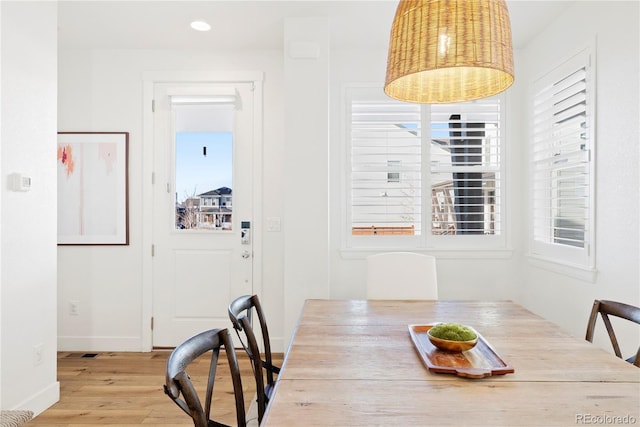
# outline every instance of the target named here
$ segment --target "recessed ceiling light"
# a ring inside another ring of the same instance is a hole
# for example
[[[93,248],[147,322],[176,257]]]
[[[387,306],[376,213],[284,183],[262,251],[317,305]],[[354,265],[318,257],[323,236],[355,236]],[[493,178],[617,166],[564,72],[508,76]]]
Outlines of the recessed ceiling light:
[[[203,21],[192,21],[190,25],[192,29],[199,31],[209,31],[212,27],[207,23]]]

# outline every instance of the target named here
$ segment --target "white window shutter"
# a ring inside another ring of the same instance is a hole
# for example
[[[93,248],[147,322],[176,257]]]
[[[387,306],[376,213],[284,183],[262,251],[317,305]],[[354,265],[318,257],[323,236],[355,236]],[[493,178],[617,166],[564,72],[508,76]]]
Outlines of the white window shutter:
[[[491,98],[467,103],[431,105],[431,139],[430,152],[432,211],[432,234],[479,235],[488,235],[501,234],[500,206],[501,190],[501,155],[500,102],[499,98]]]
[[[406,248],[425,247],[485,249],[503,247],[504,243],[502,224],[502,179],[503,173],[501,128],[502,124],[501,96],[464,103],[429,105],[401,102],[388,98],[379,90],[352,88],[347,94],[347,133],[346,172],[345,241],[348,247]]]
[[[533,109],[533,132],[531,144],[533,252],[540,255],[573,264],[588,265],[592,263],[590,249],[594,233],[594,211],[593,122],[593,85],[589,56],[586,50],[539,79],[534,86]]]
[[[414,104],[378,100],[374,101],[355,101],[351,103],[351,149],[350,158],[351,230],[353,235],[421,234],[422,212],[422,203],[421,190],[422,183],[420,106]]]

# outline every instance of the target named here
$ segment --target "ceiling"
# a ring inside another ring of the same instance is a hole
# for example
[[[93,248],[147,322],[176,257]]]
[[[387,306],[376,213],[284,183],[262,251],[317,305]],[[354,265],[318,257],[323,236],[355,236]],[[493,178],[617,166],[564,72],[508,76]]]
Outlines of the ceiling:
[[[61,49],[85,48],[126,49],[282,49],[284,18],[292,17],[327,16],[330,27],[330,39],[333,47],[361,49],[371,47],[387,46],[390,28],[398,0],[326,0],[322,1],[302,0],[275,1],[267,0],[150,1],[146,0],[118,1],[80,1],[64,0],[59,2],[58,18],[59,32],[58,44]],[[507,0],[512,26],[513,47],[522,47],[574,1]],[[211,24],[213,30],[203,33],[192,30],[188,24],[194,20],[205,20]]]

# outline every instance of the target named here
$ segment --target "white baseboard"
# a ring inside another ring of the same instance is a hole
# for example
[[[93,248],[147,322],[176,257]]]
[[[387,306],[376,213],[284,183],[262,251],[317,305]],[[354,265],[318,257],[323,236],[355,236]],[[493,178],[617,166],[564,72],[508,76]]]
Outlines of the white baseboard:
[[[56,381],[37,393],[27,399],[11,410],[29,410],[33,412],[35,417],[60,400],[60,383]]]

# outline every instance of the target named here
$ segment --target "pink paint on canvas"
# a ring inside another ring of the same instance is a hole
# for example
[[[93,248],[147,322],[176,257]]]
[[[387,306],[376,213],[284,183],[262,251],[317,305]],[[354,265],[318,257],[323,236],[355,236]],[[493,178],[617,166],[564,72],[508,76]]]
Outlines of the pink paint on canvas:
[[[71,145],[67,144],[65,145],[58,145],[57,154],[57,158],[65,168],[67,176],[73,175],[74,167],[74,162],[73,151]]]

